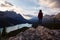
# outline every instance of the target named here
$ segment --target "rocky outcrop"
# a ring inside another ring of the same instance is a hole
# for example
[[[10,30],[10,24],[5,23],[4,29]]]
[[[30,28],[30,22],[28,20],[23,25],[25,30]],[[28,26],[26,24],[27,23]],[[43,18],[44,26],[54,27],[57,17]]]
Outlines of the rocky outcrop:
[[[59,38],[60,34],[59,36],[60,32],[53,30],[51,30],[42,26],[38,26],[37,28],[30,28],[25,31],[20,33],[13,37],[10,37],[9,40],[60,40],[60,36]],[[58,36],[57,37],[57,35],[58,35]]]

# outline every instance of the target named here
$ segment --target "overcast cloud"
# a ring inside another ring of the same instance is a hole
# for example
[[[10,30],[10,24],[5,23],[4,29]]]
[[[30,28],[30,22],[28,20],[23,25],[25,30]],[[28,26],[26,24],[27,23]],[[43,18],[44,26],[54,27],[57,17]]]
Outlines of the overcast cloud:
[[[39,0],[40,4],[41,5],[42,5],[52,8],[60,8],[60,0]]]

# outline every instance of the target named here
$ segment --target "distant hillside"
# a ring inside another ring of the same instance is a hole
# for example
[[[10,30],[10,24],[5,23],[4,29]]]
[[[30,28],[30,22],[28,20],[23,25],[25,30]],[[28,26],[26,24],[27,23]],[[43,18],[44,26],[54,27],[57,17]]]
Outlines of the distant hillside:
[[[55,17],[55,18],[60,19],[60,13],[58,13]]]
[[[53,17],[56,15],[47,15],[43,16],[43,21],[42,19],[43,23],[48,22],[52,22],[53,21]],[[38,17],[34,17],[28,21],[30,21],[30,24],[31,22],[34,23],[38,21]]]
[[[0,26],[3,26],[1,27],[6,26],[7,27],[8,26],[17,25],[18,24],[25,23],[29,22],[25,19],[24,19],[22,15],[15,13],[17,12],[11,11],[0,11]]]

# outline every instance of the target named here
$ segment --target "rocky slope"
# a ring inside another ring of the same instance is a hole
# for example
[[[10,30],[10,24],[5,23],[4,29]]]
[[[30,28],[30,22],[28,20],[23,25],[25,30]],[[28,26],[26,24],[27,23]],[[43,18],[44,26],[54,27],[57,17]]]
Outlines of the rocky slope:
[[[25,31],[20,33],[13,37],[10,37],[9,40],[60,40],[60,31],[56,30],[51,30],[42,26],[38,26],[37,28],[30,28]]]
[[[58,13],[55,17],[55,18],[60,20],[60,13]]]

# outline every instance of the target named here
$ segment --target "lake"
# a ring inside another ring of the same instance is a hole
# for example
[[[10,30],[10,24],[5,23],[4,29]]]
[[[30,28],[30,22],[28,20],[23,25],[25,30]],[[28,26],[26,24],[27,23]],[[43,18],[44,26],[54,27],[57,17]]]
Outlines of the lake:
[[[32,27],[32,24],[24,23],[26,24],[21,24],[13,26],[6,27],[6,32],[8,33],[15,30],[19,29],[23,27]],[[3,28],[0,28],[0,32],[2,33]]]

